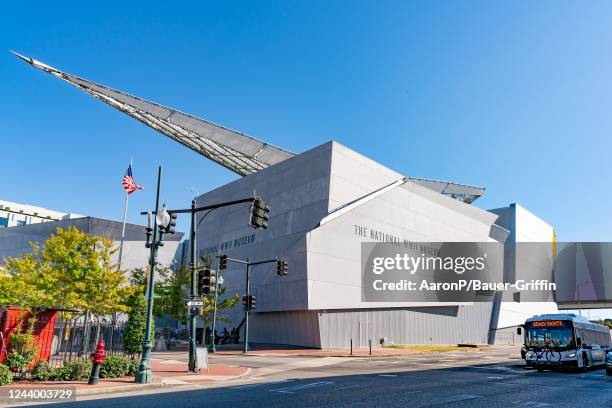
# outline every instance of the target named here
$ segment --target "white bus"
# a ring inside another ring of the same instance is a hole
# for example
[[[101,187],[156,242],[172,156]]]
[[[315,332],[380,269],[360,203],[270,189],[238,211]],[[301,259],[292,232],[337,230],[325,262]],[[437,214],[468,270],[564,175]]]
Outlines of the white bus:
[[[524,343],[521,353],[528,366],[535,366],[538,370],[555,367],[568,367],[586,369],[590,367],[605,366],[606,352],[612,348],[609,327],[592,323],[585,318],[571,314],[547,314],[535,316],[526,320],[525,324],[516,330],[520,336],[524,330]]]

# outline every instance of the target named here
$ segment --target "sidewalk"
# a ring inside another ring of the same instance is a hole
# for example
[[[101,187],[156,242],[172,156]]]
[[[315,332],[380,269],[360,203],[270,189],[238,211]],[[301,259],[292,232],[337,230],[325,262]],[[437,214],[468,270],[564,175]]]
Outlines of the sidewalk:
[[[255,343],[250,343],[249,348],[248,355],[253,356],[264,356],[321,357],[360,357],[369,356],[370,348],[353,348],[352,353],[350,348],[339,348],[319,349],[294,346],[281,346],[273,344]],[[377,344],[372,346],[372,356],[397,356],[414,354],[420,352],[406,349],[383,348]],[[216,345],[216,353],[208,355],[211,357],[218,355],[222,356],[243,355],[244,344],[240,344],[228,344]],[[167,354],[187,351],[187,345],[180,344],[163,353]]]
[[[135,383],[134,377],[126,377],[107,379],[100,379],[97,385],[88,385],[87,380],[77,381],[50,381],[46,382],[28,381],[17,381],[9,386],[1,387],[0,392],[8,389],[17,390],[34,390],[55,389],[76,390],[76,397],[101,394],[128,392],[174,386],[214,383],[238,379],[248,374],[248,368],[222,364],[209,364],[208,370],[204,369],[197,374],[187,374],[187,366],[185,362],[152,358],[151,362],[153,373],[153,381],[148,384]],[[4,391],[0,396],[0,404],[9,402]]]
[[[352,348],[352,352],[350,348],[324,349],[294,348],[286,347],[286,348],[260,344],[250,345],[248,355],[255,356],[280,356],[311,357],[385,357],[415,355],[433,352],[425,349],[398,348],[384,347],[377,345],[372,347],[371,352],[369,348]],[[225,356],[242,354],[242,345],[223,345],[218,347],[216,353],[210,356],[218,355]],[[451,351],[458,352],[478,352],[484,347],[488,349],[502,349],[506,346],[480,346],[478,347],[467,347]],[[445,351],[432,351],[444,353]]]

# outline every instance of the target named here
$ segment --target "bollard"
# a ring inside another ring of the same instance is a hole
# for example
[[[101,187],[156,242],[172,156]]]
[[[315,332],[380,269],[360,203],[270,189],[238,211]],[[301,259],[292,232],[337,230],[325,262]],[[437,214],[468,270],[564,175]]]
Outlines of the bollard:
[[[103,363],[106,356],[105,351],[105,344],[103,340],[100,340],[96,348],[96,352],[91,354],[91,359],[93,363],[92,370],[88,383],[90,385],[94,385],[98,383],[99,375],[100,371],[100,367]]]
[[[371,357],[372,353],[372,342],[370,338],[369,343],[369,354]]]
[[[352,357],[353,353],[353,340],[351,337],[350,342],[350,354]]]

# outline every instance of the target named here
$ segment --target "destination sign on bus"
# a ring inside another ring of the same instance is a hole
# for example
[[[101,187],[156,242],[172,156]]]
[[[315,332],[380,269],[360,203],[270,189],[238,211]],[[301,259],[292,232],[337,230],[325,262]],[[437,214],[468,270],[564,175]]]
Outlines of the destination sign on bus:
[[[551,320],[549,321],[538,321],[530,322],[530,324],[534,327],[563,327],[565,323],[561,320]]]

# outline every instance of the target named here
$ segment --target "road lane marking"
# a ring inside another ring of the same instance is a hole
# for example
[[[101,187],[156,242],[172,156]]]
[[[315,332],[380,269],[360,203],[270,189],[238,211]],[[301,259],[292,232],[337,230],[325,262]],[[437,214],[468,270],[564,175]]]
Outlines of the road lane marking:
[[[292,394],[296,391],[302,390],[308,388],[323,386],[327,385],[334,384],[334,382],[325,381],[322,381],[318,382],[310,383],[292,387],[287,387],[276,389],[269,390],[269,391],[274,392]]]
[[[344,390],[354,388],[361,387],[361,385],[352,385],[348,386],[337,388],[337,390]]]
[[[266,381],[248,384],[239,385],[231,388],[235,389],[245,389],[266,385],[274,385],[296,381],[292,379],[282,379],[284,380]]]
[[[379,374],[380,377],[397,377],[397,374]]]
[[[458,395],[453,397],[447,398],[442,401],[436,402],[436,404],[445,403],[451,403],[464,401],[474,399],[480,398],[483,396],[478,395],[474,395],[466,394],[464,395]]]

